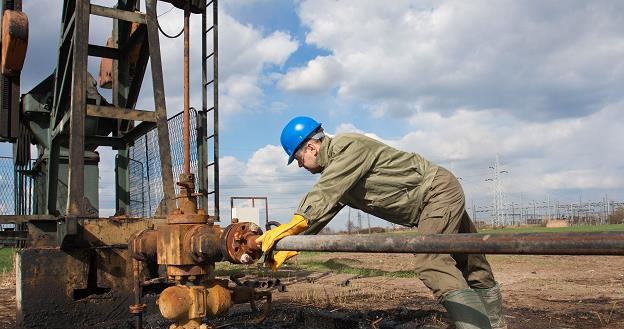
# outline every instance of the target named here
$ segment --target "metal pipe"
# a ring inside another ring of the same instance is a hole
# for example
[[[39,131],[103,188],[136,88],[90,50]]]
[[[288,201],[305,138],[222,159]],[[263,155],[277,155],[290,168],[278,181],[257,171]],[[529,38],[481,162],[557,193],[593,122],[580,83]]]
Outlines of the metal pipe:
[[[190,129],[189,98],[189,38],[190,30],[189,32],[190,10],[190,1],[188,1],[184,11],[184,55],[183,59],[184,65],[183,71],[184,77],[184,98],[183,121],[183,174],[190,174]]]
[[[275,250],[319,251],[345,252],[390,253],[425,253],[444,254],[448,253],[491,254],[557,255],[624,255],[624,232],[588,232],[584,233],[545,233],[485,234],[443,234],[421,235],[355,235],[288,236],[279,241],[276,245]]]
[[[142,329],[142,319],[141,288],[140,269],[140,265],[139,260],[133,259],[133,289],[134,305],[131,306],[131,311],[135,318],[135,329]]]

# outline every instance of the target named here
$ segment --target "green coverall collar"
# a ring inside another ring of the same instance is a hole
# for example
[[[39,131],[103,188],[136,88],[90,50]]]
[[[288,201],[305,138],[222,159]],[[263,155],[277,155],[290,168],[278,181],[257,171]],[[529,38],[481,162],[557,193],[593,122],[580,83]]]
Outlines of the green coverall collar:
[[[323,168],[324,168],[328,165],[329,161],[329,146],[331,142],[331,138],[329,136],[325,136],[321,141],[321,144],[318,156],[317,157],[317,163]]]

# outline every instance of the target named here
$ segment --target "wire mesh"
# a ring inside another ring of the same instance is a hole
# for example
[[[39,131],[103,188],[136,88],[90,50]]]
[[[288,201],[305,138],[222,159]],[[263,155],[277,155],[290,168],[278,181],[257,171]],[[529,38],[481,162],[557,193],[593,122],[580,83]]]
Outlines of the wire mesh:
[[[154,215],[164,195],[163,191],[157,130],[153,129],[138,139],[129,150],[130,164],[130,215],[137,216],[150,217]],[[176,182],[183,169],[183,137],[182,133],[183,121],[182,111],[168,120],[173,178]],[[197,182],[198,164],[197,129],[190,128],[190,158],[191,172],[196,174]],[[197,110],[190,109],[190,127],[197,127]],[[179,188],[176,184],[174,192],[179,193]]]
[[[153,216],[163,197],[163,192],[157,130],[152,128],[148,133],[136,140],[134,144],[129,151],[129,158],[130,207],[129,216],[146,217]],[[0,215],[28,215],[33,213],[34,195],[31,163],[24,166],[15,166],[12,157],[0,157]],[[183,137],[182,132],[183,120],[182,111],[168,120],[170,136],[170,145],[172,160],[173,181],[177,181],[183,169]],[[190,129],[190,153],[191,171],[197,175],[198,163],[197,129]],[[190,115],[190,127],[197,127],[197,111],[191,108]],[[176,184],[175,191],[179,194],[179,188]]]
[[[21,166],[15,166],[12,157],[0,157],[0,215],[27,215],[32,214],[33,208],[33,180],[31,172],[31,163]]]
[[[149,211],[149,207],[146,207],[144,186],[145,184],[146,178],[143,172],[143,164],[133,159],[129,159],[128,169],[129,171],[130,208],[129,215],[133,217],[144,217]]]
[[[9,157],[0,157],[0,214],[5,215],[15,215],[15,209],[14,207],[15,203],[15,199],[14,195],[15,191],[14,176],[14,170],[13,159]]]
[[[14,182],[15,188],[14,212],[18,215],[28,215],[33,214],[34,192],[33,194],[34,180],[34,173],[32,170],[32,162],[27,163],[29,164],[14,166]]]
[[[32,173],[32,164],[30,161],[25,165],[21,165],[15,166],[13,158],[9,157],[0,157],[0,215],[29,215],[33,213],[34,194],[33,189],[34,179]],[[0,231],[22,231],[26,230],[26,224],[17,224],[5,223],[0,225]],[[9,245],[20,248],[26,244],[24,239],[15,238],[2,241],[2,245]]]

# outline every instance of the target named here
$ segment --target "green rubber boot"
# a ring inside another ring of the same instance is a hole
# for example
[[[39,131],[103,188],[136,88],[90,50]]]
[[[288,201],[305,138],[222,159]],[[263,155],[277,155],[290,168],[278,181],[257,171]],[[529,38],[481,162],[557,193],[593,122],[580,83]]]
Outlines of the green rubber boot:
[[[446,294],[442,298],[442,304],[447,310],[455,325],[456,329],[491,329],[490,321],[482,301],[478,294],[471,288],[466,289],[456,290]]]
[[[486,289],[474,289],[481,299],[484,305],[491,323],[492,329],[507,329],[506,321],[504,317],[502,303],[502,298],[500,290],[500,285],[497,283],[494,287]]]

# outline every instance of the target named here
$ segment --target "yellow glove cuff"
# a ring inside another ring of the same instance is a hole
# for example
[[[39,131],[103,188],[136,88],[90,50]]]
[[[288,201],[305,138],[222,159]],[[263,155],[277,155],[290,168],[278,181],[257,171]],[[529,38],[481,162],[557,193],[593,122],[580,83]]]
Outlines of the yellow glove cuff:
[[[268,231],[256,239],[256,243],[261,243],[262,252],[266,252],[274,246],[277,241],[287,236],[300,234],[306,230],[309,226],[306,220],[303,216],[295,214],[289,223],[282,224],[275,228]]]
[[[277,272],[278,268],[282,266],[285,261],[299,254],[299,252],[293,251],[278,251],[273,254],[273,261],[271,265],[272,269],[273,272]]]

